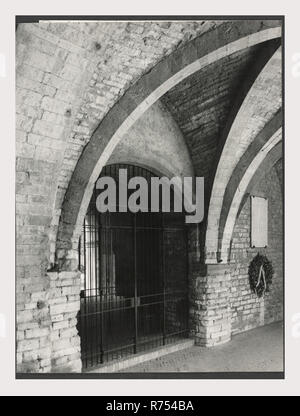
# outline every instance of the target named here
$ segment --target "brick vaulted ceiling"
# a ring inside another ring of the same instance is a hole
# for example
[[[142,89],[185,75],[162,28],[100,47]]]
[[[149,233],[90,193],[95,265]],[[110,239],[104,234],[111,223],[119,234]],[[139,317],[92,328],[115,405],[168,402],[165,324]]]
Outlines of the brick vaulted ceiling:
[[[217,150],[222,132],[226,124],[231,109],[235,102],[248,73],[256,62],[264,45],[258,45],[233,54],[210,65],[192,75],[176,86],[163,96],[161,100],[168,109],[177,123],[186,139],[194,166],[196,175],[203,176],[208,180],[212,172],[211,168],[217,156]],[[274,41],[271,47],[277,47]]]

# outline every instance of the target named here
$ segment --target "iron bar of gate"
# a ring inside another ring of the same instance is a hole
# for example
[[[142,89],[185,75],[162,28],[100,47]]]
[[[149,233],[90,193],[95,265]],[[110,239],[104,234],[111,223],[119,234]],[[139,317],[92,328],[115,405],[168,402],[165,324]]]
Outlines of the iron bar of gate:
[[[96,314],[97,317],[98,315],[98,266],[97,268],[98,260],[97,239],[97,217],[94,213],[93,218],[93,237],[94,243],[93,241],[94,263],[94,280],[93,284],[95,289],[93,293],[94,293],[94,307]],[[98,322],[98,321],[96,318],[95,327],[95,348],[97,354],[98,348],[99,337]],[[96,200],[96,195],[94,193],[94,205]],[[98,356],[96,362],[98,365]]]
[[[108,313],[112,311],[124,310],[128,310],[132,308],[131,306],[123,306],[121,307],[111,308],[102,312],[107,313]],[[176,297],[177,300],[185,297],[187,293],[186,291],[177,291],[176,293],[180,294],[182,295],[181,297],[179,296]],[[148,302],[147,305],[156,305],[161,304],[164,302],[157,300],[159,301]],[[85,316],[95,316],[98,314],[95,312],[88,312],[90,313],[86,313]],[[157,293],[156,292],[155,297],[159,297],[164,295],[164,292],[160,292],[162,293]],[[168,295],[174,295],[175,293],[166,291],[165,294]],[[144,298],[151,296],[152,295],[145,295]]]
[[[106,225],[102,225],[102,229],[109,229],[132,230],[132,226],[130,225],[109,225],[111,226]],[[136,230],[150,230],[157,231],[161,230],[161,226],[160,225],[154,226],[144,226],[136,225]],[[167,229],[169,231],[182,231],[182,227],[170,226],[168,226]]]
[[[191,287],[190,289],[189,273],[190,269],[189,260],[189,256],[186,254],[186,281],[187,294],[186,299],[186,306],[185,323],[185,327],[189,329],[190,316],[189,305],[190,293]],[[188,253],[189,241],[189,230],[187,226],[183,231],[186,245],[185,247],[186,253],[187,253]],[[189,333],[189,332],[190,331],[186,332]]]
[[[137,301],[138,303],[137,296],[137,269],[136,248],[136,214],[133,215],[134,229],[133,235],[134,253],[134,324],[135,332],[134,347],[134,351],[135,355],[137,353],[138,335],[138,308]]]
[[[95,256],[95,302],[96,315],[98,318],[99,314],[99,292],[100,286],[99,288],[100,280],[100,270],[99,266],[101,260],[99,254],[99,248],[98,248],[100,245],[98,239],[98,216],[94,215],[95,219],[94,228],[94,232],[95,246],[94,248]],[[101,346],[100,337],[100,329],[98,323],[98,319],[96,319],[96,350],[98,353],[99,347],[99,342]],[[97,365],[99,362],[99,357],[97,354]]]
[[[162,247],[161,251],[162,255],[162,274],[163,294],[163,345],[165,345],[166,337],[166,291],[165,272],[164,252],[164,228],[163,213],[161,216],[162,240]]]
[[[79,238],[78,251],[78,269],[81,273],[81,237]]]
[[[98,279],[100,303],[99,307],[100,319],[100,363],[103,363],[103,307],[102,303],[103,301],[102,296],[103,298],[102,279],[101,271],[102,267],[102,261],[101,240],[101,225],[100,216],[98,216],[99,220],[98,227],[98,250],[99,262],[98,266],[99,274]]]
[[[89,299],[88,306],[89,310],[93,310],[93,292],[92,287],[93,287],[92,283],[93,267],[92,261],[93,257],[92,242],[92,214],[90,209],[89,214],[89,229],[88,227],[89,233],[89,267],[90,265],[89,272],[89,283],[90,295],[91,295]],[[94,332],[93,330],[94,320],[91,320],[90,324],[91,342],[91,365],[93,365],[94,351]]]

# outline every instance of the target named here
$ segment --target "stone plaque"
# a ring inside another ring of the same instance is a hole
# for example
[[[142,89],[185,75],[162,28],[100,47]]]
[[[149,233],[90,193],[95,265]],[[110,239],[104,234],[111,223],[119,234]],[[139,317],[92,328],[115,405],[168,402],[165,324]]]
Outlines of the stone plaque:
[[[251,247],[266,247],[268,244],[268,201],[266,198],[254,196],[251,196]]]

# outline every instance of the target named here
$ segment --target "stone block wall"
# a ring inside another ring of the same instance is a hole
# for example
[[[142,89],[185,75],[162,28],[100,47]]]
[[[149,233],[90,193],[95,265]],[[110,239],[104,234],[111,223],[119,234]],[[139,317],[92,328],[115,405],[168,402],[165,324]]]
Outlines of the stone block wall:
[[[28,300],[25,305],[18,304],[17,323],[17,369],[18,373],[37,372],[81,372],[80,341],[77,330],[77,314],[80,308],[80,274],[76,272],[49,272],[46,276],[28,284],[28,279],[24,278],[22,283],[23,291],[18,297],[18,302]]]
[[[201,258],[199,240],[201,232],[195,227],[191,227],[189,233],[189,264],[190,268],[189,273],[190,321],[190,335],[195,338],[196,345],[209,347],[221,344],[230,340],[231,336],[231,322],[230,291],[231,281],[230,266],[226,264],[214,264],[204,265]]]
[[[250,231],[251,227],[250,206],[250,196],[247,197],[236,221],[233,234],[231,253],[231,275],[230,302],[232,313],[232,329],[233,333],[237,333],[247,330],[269,323],[281,320],[283,316],[283,245],[282,202],[282,197],[281,184],[282,178],[278,176],[276,169],[273,167],[252,190],[251,195],[268,197],[268,248],[250,248]],[[264,298],[259,298],[251,292],[249,284],[248,271],[248,267],[252,259],[259,252],[267,256],[272,263],[274,270],[273,282],[270,293],[266,293]],[[281,170],[277,169],[280,175]]]
[[[207,265],[205,276],[198,276],[196,286],[196,326],[195,341],[197,345],[209,347],[221,344],[229,341],[231,337],[231,312],[229,300],[230,290],[230,268],[226,265]]]
[[[283,316],[283,245],[282,200],[282,170],[279,162],[276,166],[263,174],[262,178],[251,190],[251,194],[268,198],[268,247],[259,249],[250,247],[250,232],[251,228],[250,205],[250,194],[246,197],[238,215],[234,229],[231,248],[230,264],[210,264],[204,265],[199,245],[199,231],[195,228],[190,230],[189,246],[190,266],[189,286],[190,294],[190,318],[191,336],[195,337],[197,344],[203,346],[213,346],[229,341],[232,335],[270,323],[282,320]],[[274,270],[273,280],[270,293],[266,293],[264,297],[259,299],[250,289],[248,273],[248,267],[252,259],[259,252],[267,256],[272,263]]]

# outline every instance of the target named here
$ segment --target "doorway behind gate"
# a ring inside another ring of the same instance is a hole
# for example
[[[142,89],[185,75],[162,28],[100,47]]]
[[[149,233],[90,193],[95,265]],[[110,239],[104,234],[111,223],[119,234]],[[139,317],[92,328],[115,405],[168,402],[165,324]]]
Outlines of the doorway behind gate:
[[[81,340],[81,355],[84,369],[97,366],[109,361],[152,349],[159,346],[175,342],[188,336],[188,276],[187,233],[184,213],[164,212],[151,213],[111,212],[99,213],[96,208],[96,201],[99,191],[95,187],[84,222],[82,233],[79,243],[79,268],[81,272],[81,289],[80,312],[78,316],[78,328]],[[105,166],[100,176],[110,176],[118,183],[119,169],[127,169],[128,180],[135,176],[143,176],[149,183],[154,174],[143,168],[131,165],[118,164]]]

